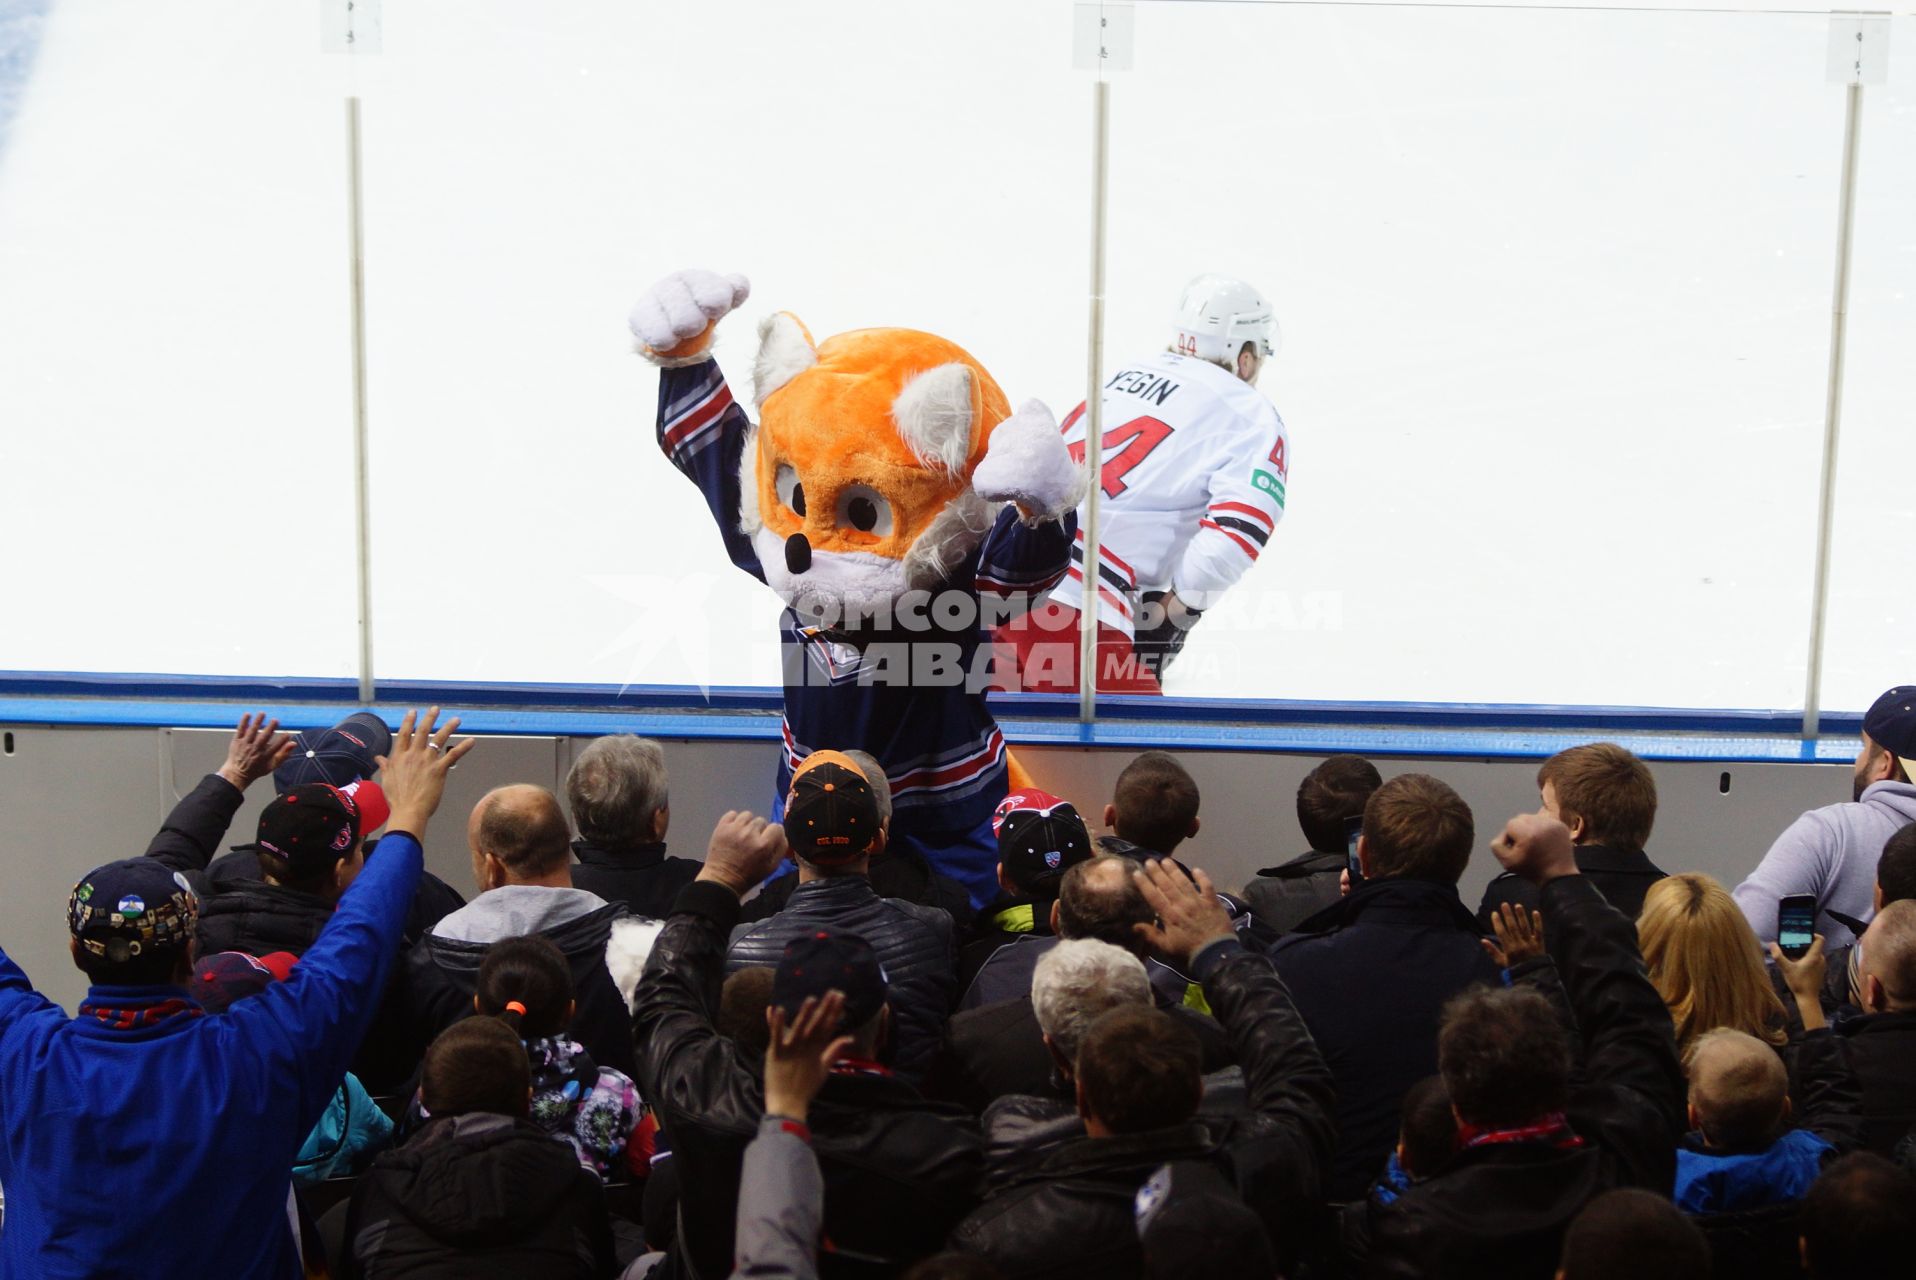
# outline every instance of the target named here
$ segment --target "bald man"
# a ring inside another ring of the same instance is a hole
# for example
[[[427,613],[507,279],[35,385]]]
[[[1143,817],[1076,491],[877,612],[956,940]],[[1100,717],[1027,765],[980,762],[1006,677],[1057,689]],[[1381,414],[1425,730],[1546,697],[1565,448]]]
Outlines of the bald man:
[[[1916,899],[1885,904],[1865,933],[1857,965],[1857,993],[1866,1015],[1843,1024],[1840,1030],[1861,1087],[1862,1141],[1865,1149],[1887,1157],[1916,1123]]]
[[[1808,1032],[1797,1047],[1799,1109],[1791,1099],[1789,1073],[1773,1047],[1745,1033],[1721,1028],[1702,1035],[1687,1055],[1689,1133],[1680,1146],[1673,1199],[1681,1210],[1707,1218],[1794,1203],[1804,1198],[1826,1164],[1855,1146],[1857,1139],[1857,1086],[1837,1040],[1826,1028]],[[1778,1219],[1773,1247],[1786,1257],[1795,1228],[1793,1222]]]
[[[554,943],[569,961],[578,1009],[568,1035],[584,1045],[596,1064],[631,1073],[635,1066],[627,1010],[604,963],[612,923],[626,914],[625,908],[571,885],[569,828],[557,797],[541,786],[515,785],[494,789],[479,800],[468,819],[467,835],[477,895],[467,906],[443,918],[407,957],[405,976],[412,1048],[418,1055],[439,1031],[471,1013],[478,971],[493,942],[536,933]]]

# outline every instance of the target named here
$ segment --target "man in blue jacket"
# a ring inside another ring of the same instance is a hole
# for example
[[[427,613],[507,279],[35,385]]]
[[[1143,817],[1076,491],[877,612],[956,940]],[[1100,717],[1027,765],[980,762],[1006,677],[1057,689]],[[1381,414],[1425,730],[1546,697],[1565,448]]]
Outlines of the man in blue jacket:
[[[198,902],[182,875],[152,857],[112,862],[81,879],[68,906],[73,958],[93,981],[75,1019],[35,991],[22,970],[0,951],[0,1182],[7,1194],[0,1274],[47,1277],[209,1276],[293,1280],[302,1272],[289,1214],[289,1174],[295,1155],[338,1086],[384,988],[423,866],[419,837],[440,801],[447,772],[473,742],[446,745],[458,719],[435,731],[436,711],[407,716],[385,762],[391,831],[290,978],[220,1017],[207,1017],[185,990]]]

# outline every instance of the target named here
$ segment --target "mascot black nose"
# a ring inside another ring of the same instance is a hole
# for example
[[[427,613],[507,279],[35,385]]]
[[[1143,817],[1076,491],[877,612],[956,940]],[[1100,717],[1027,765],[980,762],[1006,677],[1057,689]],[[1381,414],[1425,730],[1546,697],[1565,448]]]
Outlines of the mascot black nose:
[[[812,548],[804,533],[794,533],[785,542],[785,555],[788,571],[794,574],[802,574],[810,568],[812,560]]]

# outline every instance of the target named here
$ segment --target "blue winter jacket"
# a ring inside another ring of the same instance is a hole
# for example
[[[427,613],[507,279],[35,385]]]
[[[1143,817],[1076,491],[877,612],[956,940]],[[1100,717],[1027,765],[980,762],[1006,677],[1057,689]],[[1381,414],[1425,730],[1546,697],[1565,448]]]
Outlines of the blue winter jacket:
[[[1687,1135],[1677,1152],[1677,1173],[1673,1196],[1678,1208],[1692,1214],[1714,1214],[1739,1212],[1802,1200],[1818,1176],[1825,1161],[1838,1153],[1830,1142],[1808,1129],[1792,1129],[1761,1151],[1729,1154],[1708,1150],[1697,1134]]]
[[[408,834],[387,835],[293,975],[217,1017],[201,1016],[181,988],[94,986],[87,1004],[145,1010],[176,1000],[186,1009],[125,1031],[85,1014],[75,1019],[35,991],[21,969],[0,951],[0,1182],[6,1193],[5,1231],[0,1231],[0,1276],[96,1278],[185,1276],[295,1280],[301,1270],[288,1216],[289,1173],[300,1147],[339,1086],[384,988],[423,866],[419,842]]]

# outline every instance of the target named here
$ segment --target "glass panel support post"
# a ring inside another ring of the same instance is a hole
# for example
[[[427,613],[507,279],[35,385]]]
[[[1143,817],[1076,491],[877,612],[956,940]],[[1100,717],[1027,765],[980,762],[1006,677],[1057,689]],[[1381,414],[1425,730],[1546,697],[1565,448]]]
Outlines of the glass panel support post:
[[[1817,521],[1817,533],[1802,731],[1804,738],[1816,738],[1820,729],[1822,665],[1825,646],[1834,512],[1845,361],[1855,202],[1864,85],[1886,81],[1890,23],[1887,16],[1835,12],[1830,19],[1827,79],[1845,87],[1846,100],[1830,342]]]

